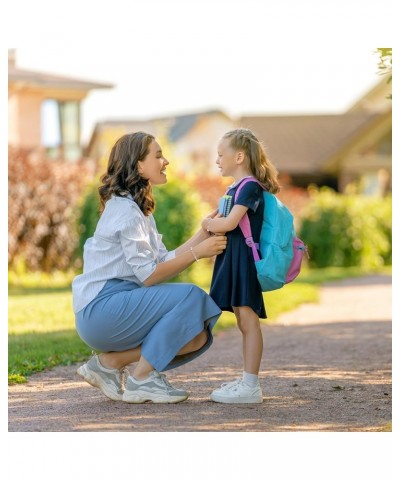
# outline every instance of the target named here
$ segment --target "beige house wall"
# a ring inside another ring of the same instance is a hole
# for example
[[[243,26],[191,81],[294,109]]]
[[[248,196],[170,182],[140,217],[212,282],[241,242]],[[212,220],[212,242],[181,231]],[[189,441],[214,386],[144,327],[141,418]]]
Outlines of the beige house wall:
[[[217,155],[217,145],[223,134],[235,127],[235,123],[224,116],[217,115],[200,118],[194,127],[182,139],[178,140],[174,146],[174,152],[178,158],[183,160],[179,168],[186,173],[201,174],[208,175],[213,174],[220,175],[215,163]]]
[[[16,92],[11,92],[8,100],[9,110],[8,114],[9,128],[8,136],[10,145],[17,146],[23,148],[33,148],[40,147],[41,143],[41,106],[43,99],[43,94],[36,92],[27,92],[23,94],[19,94]]]
[[[391,190],[392,172],[392,156],[388,153],[383,153],[378,150],[381,138],[391,131],[391,116],[382,119],[376,127],[357,141],[347,153],[347,154],[340,162],[339,183],[340,191],[344,191],[349,183],[356,182],[363,188],[363,185],[371,185],[373,182],[376,186],[377,192],[383,194]]]
[[[26,86],[11,82],[9,85],[8,104],[8,122],[9,126],[8,133],[8,141],[10,145],[20,148],[36,149],[41,148],[41,112],[42,102],[47,99],[53,99],[57,101],[76,101],[81,102],[86,96],[88,92],[84,90],[72,90],[61,88],[42,88]]]

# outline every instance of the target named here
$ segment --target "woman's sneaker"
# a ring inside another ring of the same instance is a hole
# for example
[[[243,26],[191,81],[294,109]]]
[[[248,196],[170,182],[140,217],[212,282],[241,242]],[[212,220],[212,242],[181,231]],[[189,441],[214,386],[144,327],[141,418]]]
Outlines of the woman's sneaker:
[[[102,366],[97,355],[94,355],[89,361],[78,368],[77,373],[87,382],[91,385],[98,388],[109,398],[115,401],[122,400],[126,379],[129,375],[129,371],[126,367],[121,370],[115,369],[110,369]]]
[[[174,388],[167,380],[165,375],[153,370],[145,380],[138,380],[130,376],[128,378],[122,400],[128,403],[143,403],[149,401],[155,403],[177,403],[186,400],[189,396],[188,392]]]
[[[250,404],[259,403],[263,402],[262,390],[259,384],[255,387],[250,387],[241,380],[243,379],[237,379],[235,381],[223,384],[219,389],[214,390],[211,394],[211,400],[220,403],[246,403]]]

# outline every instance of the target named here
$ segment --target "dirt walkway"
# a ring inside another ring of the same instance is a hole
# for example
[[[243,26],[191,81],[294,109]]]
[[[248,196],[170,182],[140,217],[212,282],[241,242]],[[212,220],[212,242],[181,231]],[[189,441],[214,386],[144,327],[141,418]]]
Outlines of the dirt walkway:
[[[56,368],[52,371],[32,376],[27,384],[9,387],[9,431],[146,431],[150,432],[173,431],[378,431],[391,420],[391,277],[375,276],[361,279],[328,284],[322,288],[320,305],[304,305],[295,311],[282,315],[275,325],[263,326],[264,354],[261,370],[261,383],[264,394],[264,403],[260,405],[222,405],[209,401],[209,393],[223,382],[234,378],[241,373],[241,338],[236,328],[216,335],[213,347],[196,361],[169,373],[170,381],[192,392],[188,401],[175,405],[156,405],[152,404],[132,405],[109,400],[98,390],[86,384],[75,374],[77,366]]]

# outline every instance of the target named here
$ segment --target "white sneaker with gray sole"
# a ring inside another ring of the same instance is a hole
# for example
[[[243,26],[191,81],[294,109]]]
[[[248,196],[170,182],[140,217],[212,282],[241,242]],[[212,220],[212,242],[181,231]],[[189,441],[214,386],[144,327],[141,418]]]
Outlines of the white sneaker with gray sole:
[[[211,394],[211,398],[214,402],[223,403],[248,404],[253,404],[262,403],[263,401],[262,391],[259,384],[255,387],[251,387],[244,383],[240,378],[234,381],[224,384],[218,389],[214,390]]]
[[[147,402],[160,403],[177,403],[186,400],[189,395],[187,391],[174,388],[168,381],[165,375],[153,370],[145,380],[138,380],[131,376],[128,377],[122,400],[128,403],[143,403]]]
[[[89,361],[78,368],[77,373],[87,382],[91,385],[98,388],[109,398],[115,401],[118,401],[122,400],[126,380],[129,374],[129,372],[126,367],[120,370],[116,369],[110,369],[105,367],[101,364],[97,355],[94,355]]]

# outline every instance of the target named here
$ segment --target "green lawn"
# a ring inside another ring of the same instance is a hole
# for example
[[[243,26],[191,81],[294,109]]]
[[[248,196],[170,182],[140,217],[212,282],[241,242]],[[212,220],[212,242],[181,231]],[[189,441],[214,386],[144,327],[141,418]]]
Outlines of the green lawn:
[[[82,342],[75,331],[70,284],[73,273],[49,276],[35,275],[10,276],[9,281],[9,384],[26,382],[26,377],[34,373],[59,365],[66,365],[85,360],[91,354],[91,349]],[[365,274],[361,269],[328,269],[313,271],[305,269],[294,283],[287,285],[282,289],[264,294],[268,317],[267,322],[274,321],[282,312],[290,310],[305,302],[318,302],[318,287],[321,282]],[[204,262],[194,265],[190,273],[193,281],[207,291],[211,276],[211,267]],[[217,324],[215,331],[235,325],[235,318],[233,314],[224,311]],[[183,282],[187,279],[182,277]]]

